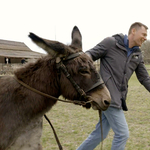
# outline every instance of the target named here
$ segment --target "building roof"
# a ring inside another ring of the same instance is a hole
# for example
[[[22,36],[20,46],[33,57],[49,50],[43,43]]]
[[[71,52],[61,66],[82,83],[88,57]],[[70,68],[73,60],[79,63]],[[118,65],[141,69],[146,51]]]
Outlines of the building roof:
[[[46,54],[35,52],[33,51],[29,48],[22,42],[11,41],[5,40],[1,40],[0,38],[0,56],[12,58],[39,58],[43,56],[44,55]]]

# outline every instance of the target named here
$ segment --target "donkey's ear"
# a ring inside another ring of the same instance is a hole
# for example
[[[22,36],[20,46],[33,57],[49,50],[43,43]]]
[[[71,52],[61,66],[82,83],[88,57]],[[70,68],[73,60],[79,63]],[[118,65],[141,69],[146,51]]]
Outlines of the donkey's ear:
[[[71,46],[72,46],[82,49],[82,37],[80,32],[77,26],[75,26],[72,31],[72,41]]]
[[[35,44],[42,48],[43,49],[49,54],[53,57],[55,57],[60,55],[62,55],[60,56],[65,55],[66,51],[70,48],[69,47],[61,43],[56,41],[52,41],[50,40],[44,39],[38,36],[33,33],[30,33],[29,36]]]

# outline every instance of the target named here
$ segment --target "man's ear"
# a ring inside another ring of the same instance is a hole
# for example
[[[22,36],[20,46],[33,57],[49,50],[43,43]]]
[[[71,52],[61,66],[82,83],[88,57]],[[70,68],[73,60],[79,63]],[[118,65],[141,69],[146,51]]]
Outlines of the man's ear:
[[[134,27],[132,30],[132,34],[135,34],[136,33],[136,29]]]

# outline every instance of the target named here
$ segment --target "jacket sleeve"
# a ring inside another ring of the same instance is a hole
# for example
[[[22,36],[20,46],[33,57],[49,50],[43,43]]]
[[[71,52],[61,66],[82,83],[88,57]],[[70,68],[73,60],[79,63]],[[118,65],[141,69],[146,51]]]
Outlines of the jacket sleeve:
[[[93,61],[98,60],[100,58],[101,58],[106,55],[107,51],[110,47],[111,39],[113,37],[110,37],[106,38],[102,41],[96,45],[96,46],[91,49],[85,52],[92,57]]]
[[[144,64],[143,59],[138,66],[135,71],[136,73],[136,75],[140,83],[150,92],[150,78],[149,73],[148,73]]]

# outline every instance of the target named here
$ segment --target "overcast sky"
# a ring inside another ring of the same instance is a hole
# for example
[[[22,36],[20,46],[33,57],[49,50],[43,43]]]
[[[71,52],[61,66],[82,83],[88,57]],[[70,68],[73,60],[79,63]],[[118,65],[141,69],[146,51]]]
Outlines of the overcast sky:
[[[34,45],[28,37],[29,32],[32,32],[44,38],[52,40],[56,40],[68,45],[71,41],[71,34],[72,28],[76,25],[80,30],[82,35],[83,49],[85,51],[91,48],[108,36],[112,36],[113,34],[120,33],[127,34],[129,28],[131,24],[138,21],[143,23],[150,28],[150,11],[149,0],[0,0],[0,39],[24,42],[32,51],[44,52]],[[148,29],[148,39],[150,39],[150,32]]]

